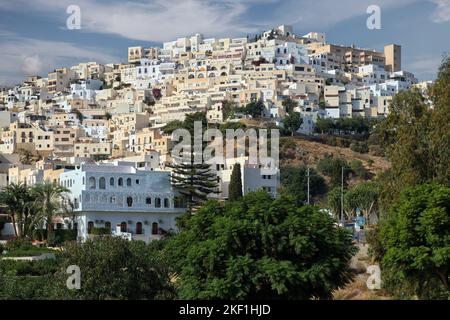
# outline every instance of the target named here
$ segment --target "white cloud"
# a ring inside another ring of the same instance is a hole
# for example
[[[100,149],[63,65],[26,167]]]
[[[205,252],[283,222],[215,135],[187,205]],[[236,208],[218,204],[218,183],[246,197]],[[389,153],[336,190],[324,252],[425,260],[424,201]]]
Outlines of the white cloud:
[[[431,17],[432,21],[436,23],[442,23],[450,21],[450,0],[432,0],[437,6]]]
[[[2,48],[0,51],[0,85],[19,83],[26,75],[35,74],[45,75],[56,67],[65,66],[69,66],[77,62],[94,61],[102,63],[107,63],[118,62],[119,58],[113,55],[106,53],[104,48],[85,47],[65,42],[37,40],[27,38],[17,37],[12,38],[8,37],[0,37]]]
[[[168,41],[181,36],[190,35],[201,32],[216,36],[235,34],[244,34],[256,31],[251,22],[240,18],[252,4],[259,3],[255,0],[169,0],[149,0],[137,2],[104,2],[92,0],[82,0],[78,1],[68,0],[35,0],[31,3],[23,0],[18,0],[13,3],[1,3],[0,8],[7,10],[18,10],[25,5],[39,12],[50,13],[65,25],[69,16],[66,12],[67,7],[72,4],[78,5],[81,10],[81,30],[87,32],[115,34],[130,39],[152,41]],[[274,0],[264,0],[258,2],[271,2]]]
[[[39,55],[35,54],[35,55],[23,57],[22,61],[21,70],[26,74],[37,74],[42,71],[43,71],[42,68],[44,64],[42,60],[40,59]]]

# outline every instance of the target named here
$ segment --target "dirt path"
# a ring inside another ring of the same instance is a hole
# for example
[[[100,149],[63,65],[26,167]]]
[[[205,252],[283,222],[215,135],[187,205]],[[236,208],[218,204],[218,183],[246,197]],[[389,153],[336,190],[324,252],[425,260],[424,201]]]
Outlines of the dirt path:
[[[345,287],[339,290],[335,291],[333,295],[334,299],[339,300],[387,300],[392,299],[383,289],[377,290],[371,290],[368,288],[366,283],[369,276],[367,272],[367,267],[371,264],[370,259],[367,252],[368,248],[368,245],[358,244],[359,252],[352,258],[351,266],[357,273],[353,281]]]

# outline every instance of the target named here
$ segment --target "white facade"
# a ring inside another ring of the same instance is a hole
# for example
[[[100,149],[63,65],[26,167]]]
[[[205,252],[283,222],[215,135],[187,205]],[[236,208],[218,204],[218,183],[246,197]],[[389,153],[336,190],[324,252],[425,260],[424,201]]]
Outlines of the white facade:
[[[70,88],[71,96],[68,97],[74,99],[79,99],[92,100],[94,99],[96,94],[96,90],[98,90],[102,87],[103,83],[102,81],[94,79],[89,79],[85,80],[78,81],[80,82],[78,83],[74,83],[70,85]]]
[[[71,191],[67,196],[74,202],[77,221],[78,236],[80,240],[86,240],[93,228],[109,228],[114,235],[117,226],[121,227],[122,232],[131,233],[132,239],[148,241],[159,238],[163,233],[177,230],[175,218],[185,212],[185,208],[178,208],[176,194],[171,185],[169,172],[138,170],[133,166],[119,163],[118,165],[110,164],[103,164],[99,165],[85,164],[75,170],[60,174],[60,183]]]
[[[236,163],[240,163],[241,167],[241,173],[242,189],[243,195],[260,190],[265,190],[274,198],[278,197],[279,181],[279,169],[277,168],[275,174],[265,174],[258,165],[249,164],[247,157],[237,157],[239,158],[226,159],[226,163],[213,165],[212,168],[217,174],[220,180],[219,187],[220,192],[219,197],[223,199],[228,197],[228,189],[231,178],[233,167]]]

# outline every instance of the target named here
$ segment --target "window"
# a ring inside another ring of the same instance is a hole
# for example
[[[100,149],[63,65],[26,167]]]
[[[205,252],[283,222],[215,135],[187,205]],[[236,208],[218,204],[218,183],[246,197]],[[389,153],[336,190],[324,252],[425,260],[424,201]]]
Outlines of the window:
[[[94,227],[94,223],[93,221],[89,221],[88,224],[88,234],[91,234]]]
[[[161,206],[161,199],[160,198],[156,198],[155,201],[155,206],[156,208],[160,208]]]
[[[123,186],[123,178],[119,178],[118,183],[119,186]]]
[[[114,186],[114,178],[111,177],[110,180],[110,186]]]
[[[140,182],[139,179],[136,179],[135,181],[136,185],[139,185]]]
[[[142,229],[142,224],[141,222],[137,222],[136,225],[136,234],[143,234]]]
[[[120,227],[120,231],[123,232],[127,232],[127,223],[125,222],[121,222]]]
[[[154,222],[152,224],[152,234],[154,235],[158,234],[158,223]]]
[[[106,189],[106,181],[104,177],[101,177],[99,180],[99,189]]]
[[[111,230],[111,222],[107,221],[106,223],[105,221],[105,228],[109,230],[110,232]]]
[[[131,197],[127,197],[127,203],[128,207],[132,207],[133,202],[133,198]]]
[[[185,206],[184,199],[181,197],[175,197],[174,200],[174,204],[175,208],[184,208]]]
[[[111,196],[110,199],[110,203],[115,203],[116,201],[116,197],[115,196]]]
[[[127,178],[127,182],[126,180],[127,186],[131,186],[131,178]]]
[[[168,198],[165,198],[164,201],[164,206],[165,208],[169,208],[170,204],[170,202]]]
[[[95,177],[90,177],[88,181],[89,181],[89,189],[95,189],[96,187],[96,181]]]
[[[151,205],[152,201],[151,202],[151,197],[147,197],[146,200],[146,204]]]

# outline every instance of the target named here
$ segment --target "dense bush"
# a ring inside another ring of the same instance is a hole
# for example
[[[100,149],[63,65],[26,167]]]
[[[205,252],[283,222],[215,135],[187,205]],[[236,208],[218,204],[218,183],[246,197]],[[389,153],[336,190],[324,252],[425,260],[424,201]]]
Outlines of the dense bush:
[[[365,142],[361,142],[355,141],[350,144],[350,148],[352,151],[365,154],[366,153],[368,153],[369,149],[369,147],[367,143]]]
[[[360,160],[352,160],[350,166],[351,169],[354,174],[358,177],[365,180],[369,179],[371,176],[370,172],[368,171]]]
[[[341,185],[342,172],[342,168],[344,168],[343,174],[344,182],[343,180],[345,186],[349,177],[351,173],[351,169],[348,164],[343,158],[326,157],[319,160],[317,167],[318,171],[327,176],[331,178],[331,186],[337,186]]]

